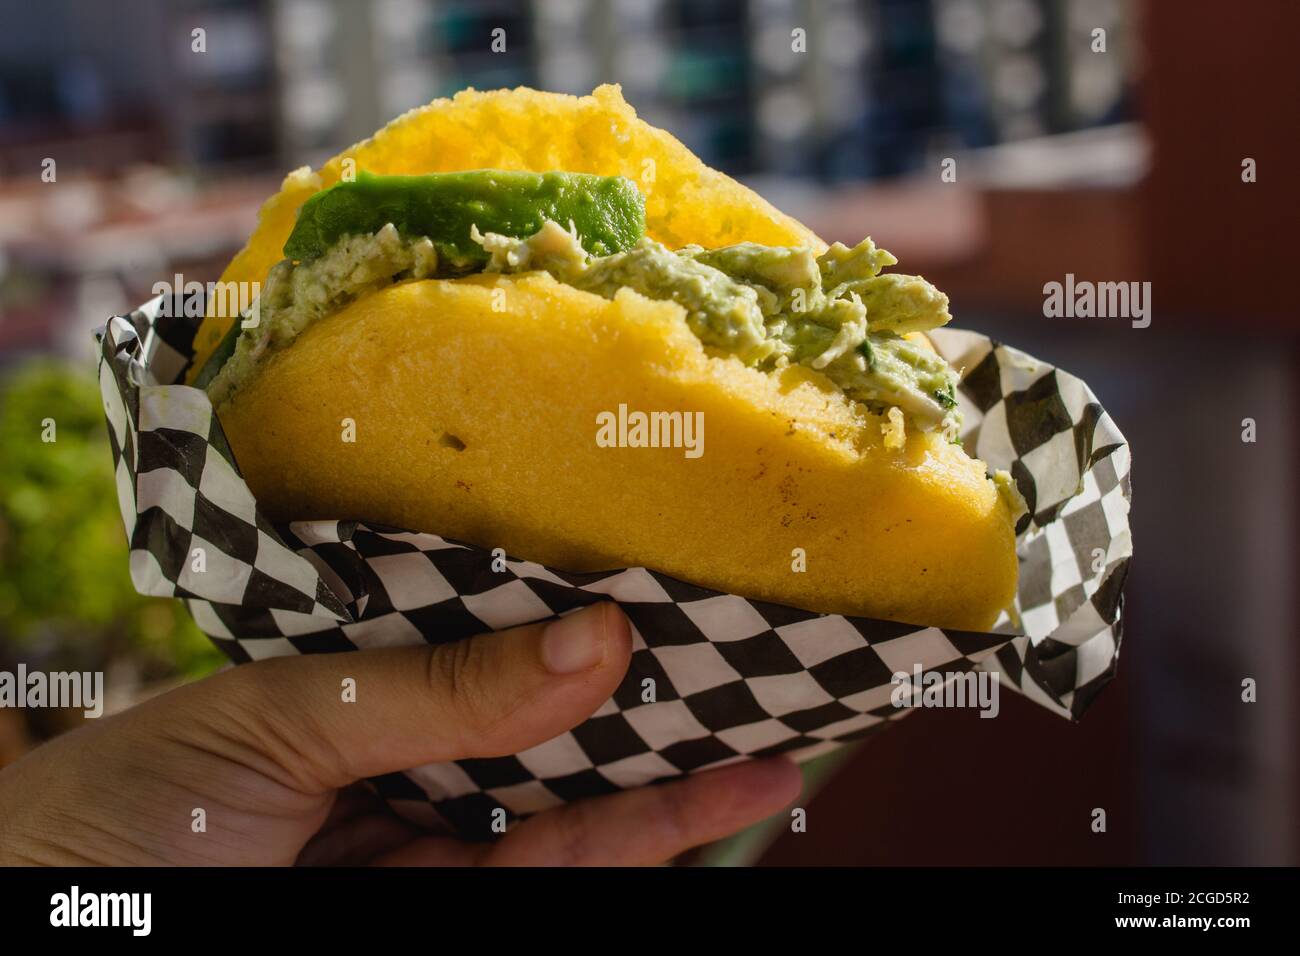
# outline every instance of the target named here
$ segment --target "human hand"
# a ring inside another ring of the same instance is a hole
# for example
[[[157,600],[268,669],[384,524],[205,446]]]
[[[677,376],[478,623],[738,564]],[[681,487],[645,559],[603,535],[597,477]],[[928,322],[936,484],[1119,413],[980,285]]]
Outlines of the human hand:
[[[58,738],[0,772],[0,864],[216,865],[343,864],[432,865],[617,865],[658,863],[756,822],[795,800],[802,782],[797,767],[782,758],[742,763],[669,782],[561,806],[519,823],[495,844],[471,843],[419,830],[397,817],[379,799],[356,785],[362,779],[428,763],[513,754],[544,742],[582,722],[608,699],[629,667],[632,641],[628,622],[616,605],[603,603],[559,619],[449,644],[270,659],[234,668]],[[190,825],[196,808],[206,811],[206,832],[194,832]],[[356,680],[356,701],[344,702],[341,690],[346,677]]]

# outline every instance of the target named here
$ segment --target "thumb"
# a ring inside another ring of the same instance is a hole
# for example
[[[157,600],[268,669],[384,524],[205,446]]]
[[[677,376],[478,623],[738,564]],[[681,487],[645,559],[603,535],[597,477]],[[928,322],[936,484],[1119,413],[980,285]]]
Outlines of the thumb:
[[[615,604],[603,602],[555,620],[477,636],[448,644],[271,659],[235,668],[206,683],[213,708],[231,715],[230,728],[244,728],[242,744],[252,745],[288,772],[303,790],[334,789],[364,778],[435,762],[513,754],[549,740],[582,722],[609,698],[627,671],[631,653],[630,624]]]

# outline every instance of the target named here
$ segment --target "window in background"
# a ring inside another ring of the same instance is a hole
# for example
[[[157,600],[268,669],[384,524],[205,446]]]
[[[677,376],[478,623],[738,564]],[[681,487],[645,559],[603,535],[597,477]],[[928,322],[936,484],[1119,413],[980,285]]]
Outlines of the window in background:
[[[199,165],[210,166],[261,162],[275,149],[276,90],[266,5],[260,0],[191,0],[166,7],[166,35],[176,75],[159,100],[172,127],[174,141],[187,159]]]
[[[233,164],[276,170],[321,159],[411,107],[470,86],[483,89],[524,84],[579,94],[602,82],[622,82],[627,97],[650,122],[670,128],[708,162],[729,172],[832,181],[867,179],[909,173],[950,149],[979,147],[1130,119],[1132,2],[1119,0],[375,0],[120,0],[111,12],[59,0],[24,9],[0,41],[0,164],[9,163],[16,133],[24,150],[48,130],[131,114],[155,117],[161,133],[141,151],[165,142],[181,163],[219,169]],[[84,156],[84,164],[127,163],[134,157],[100,151]],[[191,32],[199,25],[206,31],[206,52],[193,54]],[[1106,55],[1091,52],[1092,33],[1106,30]]]
[[[273,0],[277,60],[283,88],[284,145],[290,162],[312,161],[363,136],[404,110],[470,86],[482,89],[529,84],[560,92],[585,93],[601,82],[618,82],[647,121],[669,128],[709,163],[734,174],[765,174],[833,181],[880,178],[914,172],[945,150],[986,146],[1128,119],[1130,4],[1121,0],[552,0],[379,0],[366,6],[337,0]],[[1106,55],[1090,51],[1094,29],[1106,30]]]

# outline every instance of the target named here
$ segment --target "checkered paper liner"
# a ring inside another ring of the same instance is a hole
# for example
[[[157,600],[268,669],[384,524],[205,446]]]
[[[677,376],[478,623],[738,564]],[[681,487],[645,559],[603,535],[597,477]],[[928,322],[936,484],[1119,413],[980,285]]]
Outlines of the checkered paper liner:
[[[142,594],[181,597],[204,632],[236,663],[276,656],[448,641],[557,616],[597,601],[615,600],[634,624],[634,651],[629,673],[611,699],[579,727],[518,755],[422,766],[371,781],[396,809],[412,819],[486,838],[500,807],[511,820],[575,799],[636,786],[754,756],[782,753],[804,760],[872,734],[908,712],[891,705],[894,672],[984,670],[1051,711],[1076,720],[1115,672],[1121,636],[1122,588],[1131,554],[1129,448],[1084,382],[981,335],[949,329],[930,333],[935,347],[964,374],[959,398],[965,417],[965,447],[993,468],[1009,469],[1031,508],[1018,529],[1019,591],[1015,606],[985,634],[794,609],[702,588],[642,567],[576,574],[511,557],[495,570],[491,551],[441,537],[348,521],[270,522],[263,516],[237,465],[205,392],[182,385],[198,321],[156,299],[128,315],[112,317],[101,332],[100,379],[134,584]],[[653,703],[642,700],[647,677],[654,679]],[[207,566],[196,572],[192,555],[201,547]]]

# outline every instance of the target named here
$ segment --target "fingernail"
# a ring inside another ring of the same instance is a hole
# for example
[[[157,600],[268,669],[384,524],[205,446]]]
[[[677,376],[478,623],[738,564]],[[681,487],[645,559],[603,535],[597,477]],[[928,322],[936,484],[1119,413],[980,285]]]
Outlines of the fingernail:
[[[559,675],[574,674],[591,668],[600,663],[604,656],[607,636],[606,611],[602,603],[565,616],[547,626],[543,633],[541,641],[541,653],[544,664],[551,673]]]

